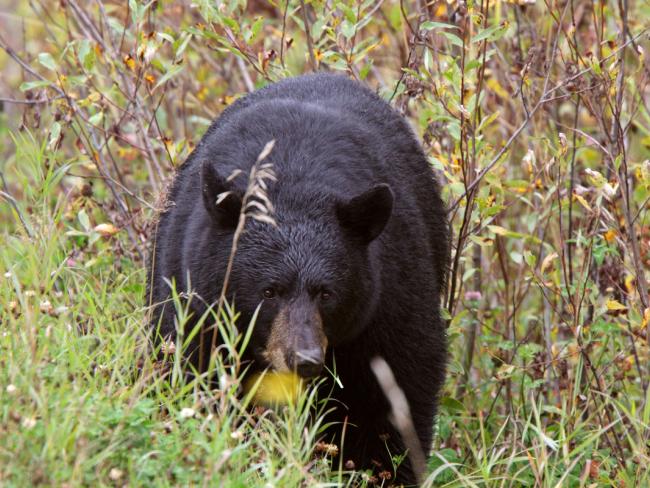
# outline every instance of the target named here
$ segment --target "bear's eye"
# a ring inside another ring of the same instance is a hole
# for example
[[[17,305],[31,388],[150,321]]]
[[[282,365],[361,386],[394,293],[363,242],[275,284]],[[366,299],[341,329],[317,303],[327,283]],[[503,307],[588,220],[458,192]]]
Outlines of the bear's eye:
[[[276,297],[276,290],[270,287],[263,290],[263,295],[265,299],[272,299]]]
[[[320,292],[320,296],[321,300],[326,301],[332,298],[332,293],[329,291],[327,290],[323,290]]]

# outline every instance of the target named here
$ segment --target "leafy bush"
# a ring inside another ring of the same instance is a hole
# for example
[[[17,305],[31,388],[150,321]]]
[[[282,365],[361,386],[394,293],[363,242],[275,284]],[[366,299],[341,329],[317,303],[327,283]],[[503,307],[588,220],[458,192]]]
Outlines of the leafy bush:
[[[317,432],[306,411],[317,399],[303,395],[302,404],[273,416],[249,417],[226,390],[208,400],[198,387],[168,388],[157,375],[141,338],[146,316],[143,263],[152,221],[174,169],[186,158],[212,119],[240,95],[280,78],[319,69],[341,71],[370,85],[411,120],[444,187],[454,231],[451,279],[446,301],[453,357],[426,485],[447,486],[642,486],[648,483],[650,404],[648,395],[650,228],[650,133],[647,4],[640,2],[541,1],[366,1],[208,2],[69,0],[62,2],[13,0],[0,18],[2,112],[0,119],[2,245],[0,249],[0,481],[7,484],[193,484],[213,480],[235,486],[353,483],[311,453]],[[210,402],[221,402],[222,415],[209,417]],[[368,484],[383,481],[359,474],[356,480]]]

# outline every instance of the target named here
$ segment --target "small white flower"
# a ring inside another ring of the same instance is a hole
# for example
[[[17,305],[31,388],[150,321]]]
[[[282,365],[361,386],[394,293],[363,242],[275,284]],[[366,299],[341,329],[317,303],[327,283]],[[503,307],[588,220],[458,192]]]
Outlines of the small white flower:
[[[68,307],[64,305],[62,305],[57,307],[56,307],[53,312],[54,316],[58,316],[68,311]]]
[[[7,394],[12,395],[13,395],[17,392],[17,388],[15,385],[11,384],[9,384],[6,388],[6,390]]]
[[[27,417],[22,420],[22,426],[26,429],[31,429],[35,426],[37,422],[35,418],[31,417]]]
[[[541,438],[545,445],[549,448],[554,451],[558,451],[558,442],[553,439],[540,429],[535,426],[531,426],[538,434]]]
[[[124,475],[123,471],[117,468],[112,468],[109,473],[109,478],[114,481],[116,481],[120,480],[123,476]]]
[[[182,409],[180,413],[180,417],[183,419],[190,418],[194,417],[196,414],[195,410],[191,408],[186,407]]]
[[[529,149],[526,154],[522,159],[522,162],[529,171],[531,172],[534,170],[536,161],[535,154],[533,150]]]
[[[43,313],[51,313],[53,309],[53,307],[49,300],[45,300],[40,302],[40,311]]]

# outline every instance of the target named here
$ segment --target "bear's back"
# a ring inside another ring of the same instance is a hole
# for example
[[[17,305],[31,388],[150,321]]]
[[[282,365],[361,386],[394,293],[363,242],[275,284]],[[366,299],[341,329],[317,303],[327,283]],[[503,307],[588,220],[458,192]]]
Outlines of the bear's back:
[[[366,189],[358,185],[371,186],[378,182],[388,183],[395,193],[396,201],[394,216],[384,239],[392,244],[395,256],[410,251],[407,241],[420,252],[428,256],[427,261],[435,268],[434,263],[446,263],[449,252],[448,246],[446,214],[432,170],[411,127],[391,106],[366,87],[341,75],[318,73],[289,78],[242,97],[230,106],[213,122],[193,153],[182,166],[170,193],[170,200],[176,205],[177,221],[183,221],[199,208],[201,199],[191,195],[200,188],[200,166],[202,161],[211,160],[222,144],[230,145],[234,128],[249,118],[275,118],[274,125],[278,126],[283,124],[278,115],[287,107],[302,110],[311,117],[318,117],[320,112],[330,117],[340,118],[342,124],[357,127],[368,136],[361,144],[372,147],[372,152],[378,156],[373,162],[366,162],[365,172],[372,178],[352,178],[347,185],[339,185],[336,176],[337,167],[315,166],[303,176],[297,167],[286,167],[278,182],[278,187],[294,193],[295,182],[299,181],[304,190],[307,186],[324,188],[351,196]],[[248,173],[248,166],[254,161],[254,157],[246,161],[217,161],[218,166],[227,176],[236,166]],[[431,269],[437,291],[443,287],[446,269]],[[339,167],[340,171],[354,176],[350,167]],[[287,130],[286,138],[296,137]],[[358,174],[363,175],[361,166]]]
[[[207,141],[213,133],[229,123],[237,113],[250,107],[272,101],[286,100],[320,107],[325,110],[338,112],[342,120],[354,122],[369,129],[376,137],[374,143],[385,153],[410,154],[415,153],[419,156],[423,156],[418,142],[408,123],[384,100],[364,86],[342,75],[326,73],[315,73],[286,79],[263,88],[239,99],[225,110],[211,125],[203,139]],[[410,170],[416,169],[421,173],[427,166],[423,158],[411,158],[403,160],[397,156],[391,163],[400,166],[405,163],[406,167],[394,169]],[[408,173],[400,176],[408,178]]]

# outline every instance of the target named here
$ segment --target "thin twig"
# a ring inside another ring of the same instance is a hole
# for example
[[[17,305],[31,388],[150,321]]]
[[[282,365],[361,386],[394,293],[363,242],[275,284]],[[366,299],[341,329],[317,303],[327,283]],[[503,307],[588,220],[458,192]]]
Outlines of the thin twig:
[[[304,0],[300,0],[301,10],[304,25],[304,29],[306,37],[311,70],[315,73],[317,70],[317,62],[315,56],[313,42],[311,36],[311,30],[307,12]]]

